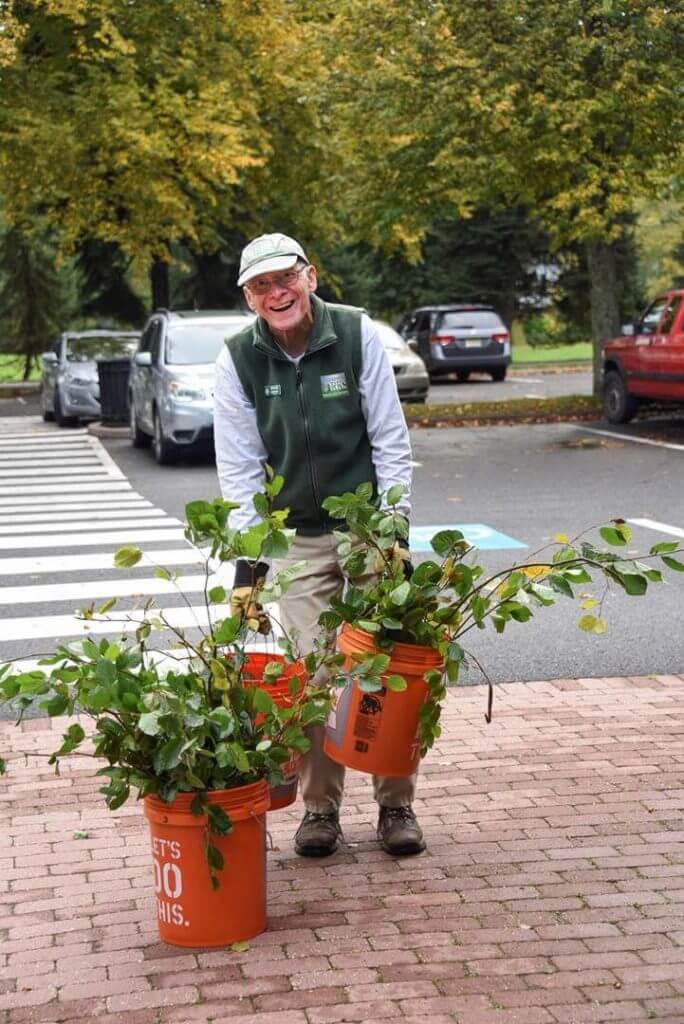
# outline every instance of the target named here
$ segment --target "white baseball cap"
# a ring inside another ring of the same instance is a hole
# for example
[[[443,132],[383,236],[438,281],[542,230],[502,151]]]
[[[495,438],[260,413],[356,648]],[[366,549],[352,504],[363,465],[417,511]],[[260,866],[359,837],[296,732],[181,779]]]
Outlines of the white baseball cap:
[[[280,233],[262,235],[251,241],[243,250],[241,255],[239,275],[237,283],[240,288],[251,279],[262,274],[285,270],[294,266],[299,258],[308,264],[308,260],[301,246],[295,239]]]

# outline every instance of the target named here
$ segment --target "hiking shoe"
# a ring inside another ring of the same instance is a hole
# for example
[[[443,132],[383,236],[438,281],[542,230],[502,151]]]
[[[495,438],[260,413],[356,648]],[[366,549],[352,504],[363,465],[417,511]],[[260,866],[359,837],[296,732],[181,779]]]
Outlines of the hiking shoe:
[[[389,807],[381,806],[378,819],[377,836],[383,850],[389,854],[397,856],[413,855],[422,852],[426,849],[422,831],[410,806],[396,807]]]
[[[336,851],[341,834],[338,812],[320,813],[307,811],[295,835],[295,850],[298,855],[310,857],[327,857]]]

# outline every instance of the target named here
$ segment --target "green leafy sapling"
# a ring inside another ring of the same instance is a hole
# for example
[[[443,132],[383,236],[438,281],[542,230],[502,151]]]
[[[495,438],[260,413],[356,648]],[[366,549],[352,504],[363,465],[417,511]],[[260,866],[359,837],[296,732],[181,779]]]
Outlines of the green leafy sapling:
[[[29,671],[13,670],[11,663],[0,667],[0,700],[13,702],[18,724],[27,711],[34,708],[52,717],[79,715],[78,721],[70,721],[49,760],[58,772],[61,759],[71,756],[91,756],[105,763],[96,773],[107,780],[101,791],[110,810],[120,807],[132,793],[171,801],[180,793],[194,793],[193,811],[207,815],[206,851],[213,882],[222,865],[221,853],[210,838],[227,834],[232,824],[223,810],[211,801],[211,791],[237,787],[263,778],[276,787],[283,782],[282,768],[295,752],[307,752],[306,727],[324,722],[329,708],[328,693],[302,681],[311,680],[328,655],[323,650],[309,654],[290,682],[290,706],[280,708],[266,689],[251,685],[245,674],[249,644],[255,638],[248,621],[222,613],[227,591],[212,580],[216,566],[238,557],[261,558],[279,556],[287,552],[293,532],[285,527],[286,512],[271,507],[283,480],[270,474],[253,503],[263,519],[255,526],[240,532],[230,527],[230,515],[237,505],[218,499],[187,504],[185,536],[195,547],[204,569],[203,600],[191,631],[176,626],[172,616],[149,599],[138,609],[114,613],[115,598],[80,613],[85,622],[120,622],[122,635],[114,640],[86,638],[61,644]],[[285,660],[276,656],[263,673],[267,683],[274,683],[299,655],[292,637],[282,639]],[[139,564],[144,555],[140,549],[128,546],[117,551],[114,564],[125,569]],[[267,597],[280,597],[301,565],[274,576]],[[194,608],[180,586],[178,576],[163,567],[155,567],[156,576],[173,586],[187,607]],[[174,637],[173,646],[162,654],[149,648],[151,636],[162,629]],[[83,718],[91,720],[92,728],[85,732]]]
[[[462,645],[467,632],[491,625],[501,634],[511,622],[529,622],[537,609],[555,604],[558,596],[581,600],[580,630],[601,634],[608,628],[601,612],[609,587],[616,586],[632,597],[645,594],[649,583],[660,583],[664,577],[653,561],[677,572],[684,572],[684,563],[674,556],[681,551],[676,541],[654,544],[646,556],[626,557],[625,549],[632,535],[629,525],[621,518],[572,539],[561,533],[527,561],[489,575],[478,561],[478,553],[459,530],[441,530],[430,541],[435,556],[419,563],[408,580],[399,561],[391,557],[394,537],[409,534],[405,518],[395,511],[403,492],[400,486],[392,487],[376,504],[369,485],[362,485],[354,492],[326,499],[324,506],[331,516],[345,523],[335,535],[349,584],[343,597],[331,600],[331,609],[320,616],[320,625],[331,632],[346,623],[373,635],[378,654],[356,656],[350,670],[337,669],[337,683],[355,681],[361,689],[371,692],[386,686],[393,690],[405,689],[406,681],[399,675],[386,675],[392,646],[398,642],[430,647],[439,653],[443,667],[425,672],[429,695],[420,715],[419,736],[423,755],[440,735],[439,717],[447,686],[456,684],[464,667],[473,662],[489,682],[490,692],[487,720],[491,718],[491,682],[479,660]],[[598,580],[604,589],[598,598],[578,589]],[[610,548],[598,546],[600,539]]]

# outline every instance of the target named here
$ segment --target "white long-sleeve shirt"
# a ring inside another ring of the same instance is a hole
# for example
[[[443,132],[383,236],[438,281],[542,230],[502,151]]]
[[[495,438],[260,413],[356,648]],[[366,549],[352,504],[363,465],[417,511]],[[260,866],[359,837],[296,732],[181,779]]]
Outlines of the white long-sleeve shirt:
[[[240,508],[231,515],[231,527],[243,529],[260,522],[252,503],[252,496],[261,489],[268,455],[257,426],[256,411],[244,391],[228,347],[224,345],[216,362],[214,425],[216,459],[220,488],[224,499],[240,503]],[[367,315],[363,314],[361,320],[362,365],[358,385],[377,481],[378,492],[382,494],[395,484],[402,484],[405,490],[397,510],[406,516],[410,516],[411,451],[408,431],[398,395],[393,371],[375,326]],[[300,359],[290,357],[283,349],[283,354],[296,364]]]

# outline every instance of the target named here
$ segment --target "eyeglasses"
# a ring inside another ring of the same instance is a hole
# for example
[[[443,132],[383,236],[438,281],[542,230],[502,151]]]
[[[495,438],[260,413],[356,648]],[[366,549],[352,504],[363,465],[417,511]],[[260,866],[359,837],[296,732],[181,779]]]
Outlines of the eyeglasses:
[[[298,280],[301,273],[308,269],[308,264],[298,269],[294,268],[268,278],[255,278],[246,283],[246,287],[255,294],[262,296],[267,294],[274,287],[284,287],[288,288],[294,286]]]

